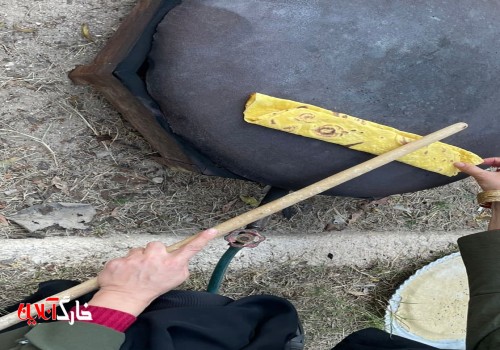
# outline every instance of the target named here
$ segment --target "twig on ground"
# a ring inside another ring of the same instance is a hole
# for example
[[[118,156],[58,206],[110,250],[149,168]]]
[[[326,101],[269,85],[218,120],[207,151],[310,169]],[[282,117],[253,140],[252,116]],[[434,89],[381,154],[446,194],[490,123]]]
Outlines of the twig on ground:
[[[70,111],[65,107],[67,107],[73,112],[80,117],[88,128],[92,131],[95,136],[99,136],[100,134],[77,109],[67,104],[59,103],[60,107],[67,112],[70,113]],[[109,148],[104,141],[101,141],[101,143],[104,147],[110,154],[111,157],[115,164],[118,164],[112,153]],[[113,143],[115,141],[118,136],[118,135],[113,139]]]
[[[9,133],[13,133],[20,136],[28,138],[34,141],[39,143],[49,151],[53,158],[56,167],[58,167],[59,166],[57,158],[55,153],[48,144],[43,141],[44,140],[24,133],[22,133],[12,129],[0,129],[0,133],[4,134],[9,135]]]
[[[93,132],[95,136],[99,136],[99,134],[97,131],[87,120],[78,110],[71,106],[66,104],[59,103],[59,106],[64,110],[69,113],[71,112],[65,107],[68,107],[73,112],[80,117],[88,128]]]
[[[353,270],[361,274],[366,276],[375,281],[379,280],[378,279],[378,278],[374,276],[362,271],[358,269],[354,266],[350,266],[352,270]]]

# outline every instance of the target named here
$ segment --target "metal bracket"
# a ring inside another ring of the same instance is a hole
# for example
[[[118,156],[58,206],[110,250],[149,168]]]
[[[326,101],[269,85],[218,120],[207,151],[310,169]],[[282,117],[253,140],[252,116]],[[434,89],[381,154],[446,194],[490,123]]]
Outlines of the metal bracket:
[[[237,230],[233,231],[224,237],[225,240],[228,241],[230,246],[238,248],[242,248],[245,247],[249,248],[253,248],[257,247],[259,243],[265,240],[266,238],[260,234],[255,230],[246,229]]]

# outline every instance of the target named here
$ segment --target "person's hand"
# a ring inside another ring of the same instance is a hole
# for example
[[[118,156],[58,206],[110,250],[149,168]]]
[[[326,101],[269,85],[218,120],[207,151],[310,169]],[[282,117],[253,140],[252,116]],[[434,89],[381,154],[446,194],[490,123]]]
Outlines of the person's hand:
[[[458,163],[453,164],[461,171],[475,178],[475,179],[483,191],[500,190],[500,173],[499,169],[495,172],[484,170],[472,164]],[[489,230],[500,230],[500,202],[493,202],[491,207],[492,211],[492,215],[488,227]],[[490,158],[484,159],[483,165],[499,168],[500,166],[500,156],[495,158]]]
[[[190,258],[203,249],[210,240],[216,236],[218,231],[211,229],[199,233],[196,238],[186,245],[171,253],[167,252],[164,244],[160,242],[152,242],[147,244],[146,248],[132,248],[125,257],[109,261],[98,276],[99,290],[90,301],[89,305],[105,307],[122,311],[137,316],[156,298],[160,295],[178,286],[188,278],[189,274],[188,265]]]
[[[480,187],[485,191],[494,190],[500,190],[500,173],[497,169],[497,172],[493,172],[482,169],[472,164],[462,163],[454,163],[455,167],[461,171],[475,178]],[[500,167],[500,157],[495,158],[490,158],[484,159],[483,165],[487,165],[493,167]]]

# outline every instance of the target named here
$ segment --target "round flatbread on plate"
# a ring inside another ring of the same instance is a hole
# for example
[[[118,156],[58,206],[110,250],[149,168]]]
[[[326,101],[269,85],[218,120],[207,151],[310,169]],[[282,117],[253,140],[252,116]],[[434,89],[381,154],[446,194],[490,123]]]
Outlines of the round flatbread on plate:
[[[443,349],[465,349],[466,322],[469,293],[466,270],[459,253],[454,253],[433,262],[420,269],[400,286],[390,300],[385,317],[385,323],[386,331],[400,336]]]

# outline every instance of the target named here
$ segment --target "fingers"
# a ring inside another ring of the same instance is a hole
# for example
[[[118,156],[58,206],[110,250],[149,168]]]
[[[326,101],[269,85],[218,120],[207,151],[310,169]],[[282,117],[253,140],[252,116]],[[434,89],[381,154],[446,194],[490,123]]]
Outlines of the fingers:
[[[209,241],[216,237],[218,231],[213,229],[208,229],[197,234],[193,240],[189,243],[172,253],[179,257],[182,259],[188,260],[201,250],[207,245]],[[166,246],[162,242],[156,241],[147,244],[145,248],[135,248],[131,249],[125,257],[129,257],[134,256],[138,254],[151,255],[159,256],[168,254],[166,250]]]
[[[477,179],[483,177],[483,176],[488,174],[489,172],[478,167],[472,164],[466,163],[458,162],[453,165],[461,171]]]
[[[167,254],[166,247],[162,242],[156,241],[155,242],[151,242],[147,244],[145,249],[144,250],[144,254],[147,255],[165,255]]]
[[[191,258],[204,248],[208,243],[211,240],[217,236],[218,231],[214,229],[209,229],[199,233],[191,242],[172,253],[181,259],[189,260]]]
[[[133,248],[129,250],[125,257],[128,257],[139,254],[143,254],[144,252],[144,248],[138,247],[137,248]]]
[[[484,163],[483,164],[494,167],[500,167],[500,157],[494,157],[492,158],[488,158],[484,159]]]

